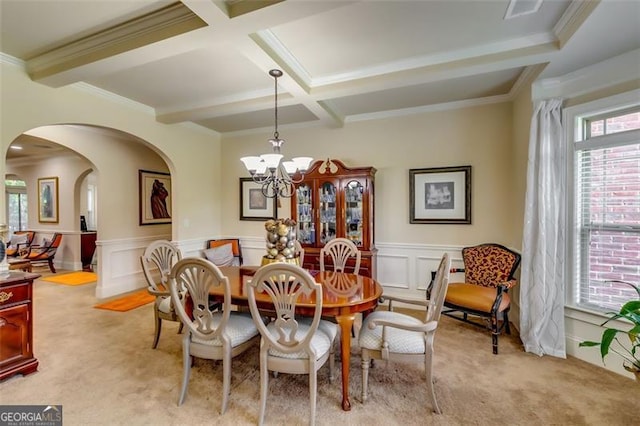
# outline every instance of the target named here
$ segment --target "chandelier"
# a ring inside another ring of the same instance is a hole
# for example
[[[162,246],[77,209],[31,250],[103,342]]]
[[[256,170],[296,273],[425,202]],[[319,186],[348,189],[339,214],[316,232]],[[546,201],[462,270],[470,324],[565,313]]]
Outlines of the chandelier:
[[[277,69],[273,69],[268,72],[274,78],[275,94],[275,128],[273,136],[269,141],[272,147],[272,153],[264,154],[257,156],[247,156],[240,159],[244,164],[254,181],[261,185],[262,192],[265,197],[277,199],[279,197],[288,198],[292,196],[294,192],[294,185],[301,182],[304,175],[313,159],[310,157],[298,157],[294,158],[290,161],[281,161],[283,156],[280,152],[284,140],[279,137],[278,126],[278,86],[277,79],[283,75],[282,71]],[[299,180],[294,180],[293,176],[296,172],[300,172],[301,176]]]

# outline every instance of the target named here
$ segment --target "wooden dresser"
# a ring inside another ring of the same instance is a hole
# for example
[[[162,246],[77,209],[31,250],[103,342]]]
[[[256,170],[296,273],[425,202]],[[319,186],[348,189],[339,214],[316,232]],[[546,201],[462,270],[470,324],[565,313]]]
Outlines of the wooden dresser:
[[[8,276],[0,279],[0,381],[16,374],[29,374],[37,371],[38,361],[34,356],[33,349],[33,281],[38,278],[39,274],[16,271],[10,271]]]

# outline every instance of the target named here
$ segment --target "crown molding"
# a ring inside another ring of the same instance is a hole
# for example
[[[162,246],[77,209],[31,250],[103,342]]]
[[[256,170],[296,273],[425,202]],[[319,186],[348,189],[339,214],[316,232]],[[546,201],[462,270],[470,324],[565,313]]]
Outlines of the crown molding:
[[[551,78],[535,81],[532,87],[532,100],[546,99],[555,97],[566,98],[575,97],[639,78],[636,70],[640,69],[640,48],[615,57],[586,67],[556,78]]]
[[[24,61],[22,60],[2,52],[0,52],[0,63],[7,64],[14,66],[15,66],[24,70],[26,69],[26,65]]]
[[[505,95],[500,95],[474,99],[459,101],[436,104],[424,106],[370,113],[353,115],[345,117],[344,123],[351,123],[360,121],[375,120],[434,112],[451,110],[492,104],[505,102],[509,102],[513,99],[509,93]]]
[[[559,48],[562,48],[582,25],[599,4],[601,0],[581,1],[572,1],[567,8],[565,12],[554,26],[553,31],[558,40]]]
[[[159,10],[80,39],[51,50],[27,61],[27,70],[32,80],[40,80],[65,71],[119,54],[162,40],[206,26],[207,24],[182,3],[178,2]]]

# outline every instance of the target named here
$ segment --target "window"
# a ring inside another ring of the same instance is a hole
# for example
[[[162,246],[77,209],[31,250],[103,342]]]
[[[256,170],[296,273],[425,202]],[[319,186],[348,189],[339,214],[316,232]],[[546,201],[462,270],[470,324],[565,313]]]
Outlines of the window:
[[[578,307],[598,311],[618,310],[623,303],[636,295],[632,289],[618,281],[624,281],[640,284],[640,105],[601,112],[594,111],[575,117],[573,133],[573,194],[573,211],[572,222],[574,226],[571,251],[574,257],[572,276],[573,280],[572,303]]]
[[[5,180],[6,196],[6,202],[7,210],[6,215],[8,223],[9,234],[13,234],[13,232],[26,229],[28,223],[27,206],[27,194],[25,182],[20,180],[10,180]]]

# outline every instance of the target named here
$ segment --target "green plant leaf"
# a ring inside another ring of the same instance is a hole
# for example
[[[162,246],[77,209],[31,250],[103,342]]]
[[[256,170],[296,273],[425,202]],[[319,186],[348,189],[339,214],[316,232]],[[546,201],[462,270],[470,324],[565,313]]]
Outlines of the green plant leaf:
[[[620,314],[625,314],[629,313],[640,312],[640,300],[634,300],[626,302],[620,309]]]
[[[604,331],[602,336],[601,349],[601,356],[604,363],[604,359],[609,352],[610,346],[619,330],[609,328]]]
[[[598,346],[602,343],[598,342],[590,341],[584,341],[579,343],[579,347],[589,347]]]

